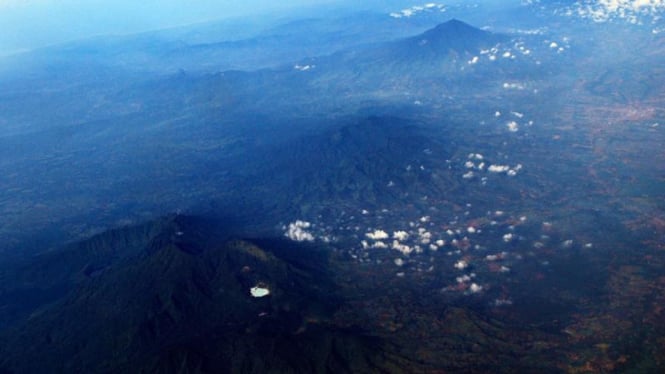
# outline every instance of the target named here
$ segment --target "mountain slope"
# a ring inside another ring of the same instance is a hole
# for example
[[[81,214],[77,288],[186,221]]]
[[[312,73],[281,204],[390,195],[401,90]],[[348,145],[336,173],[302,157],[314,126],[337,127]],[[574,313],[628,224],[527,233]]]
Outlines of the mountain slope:
[[[144,254],[83,282],[59,301],[42,307],[23,324],[0,332],[0,368],[14,372],[174,372],[180,370],[195,372],[344,372],[375,370],[387,364],[375,356],[384,350],[379,340],[367,337],[357,331],[347,331],[335,327],[327,320],[340,302],[327,275],[327,256],[312,246],[304,247],[280,240],[261,241],[277,254],[266,251],[252,242],[240,240],[220,242],[213,240],[215,233],[189,217],[178,216],[144,248]],[[250,295],[250,289],[255,286],[270,289],[270,296],[255,298]],[[301,253],[296,261],[287,262],[276,255],[294,256],[294,251]]]
[[[421,34],[396,43],[397,48],[404,48],[404,52],[411,54],[415,58],[423,58],[444,57],[450,54],[477,54],[481,49],[490,48],[497,43],[506,39],[505,36],[500,35],[481,30],[457,19],[452,19],[433,28]]]

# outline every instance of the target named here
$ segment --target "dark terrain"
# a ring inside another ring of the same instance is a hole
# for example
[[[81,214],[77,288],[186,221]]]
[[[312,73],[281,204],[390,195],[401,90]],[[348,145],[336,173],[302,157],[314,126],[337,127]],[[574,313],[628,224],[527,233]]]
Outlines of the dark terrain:
[[[496,10],[486,16],[499,26],[482,30],[459,20],[464,16],[483,19],[463,6],[404,20],[370,12],[346,16],[293,20],[245,34],[214,24],[124,37],[100,38],[56,46],[0,60],[0,216],[0,371],[23,373],[66,372],[527,372],[550,373],[660,372],[665,368],[665,275],[665,156],[663,152],[665,41],[647,26],[572,20],[547,10],[562,3],[542,3],[515,11],[529,20],[511,19]],[[254,286],[270,289],[270,295],[256,299],[249,293]],[[522,22],[538,32],[516,32],[511,23]]]

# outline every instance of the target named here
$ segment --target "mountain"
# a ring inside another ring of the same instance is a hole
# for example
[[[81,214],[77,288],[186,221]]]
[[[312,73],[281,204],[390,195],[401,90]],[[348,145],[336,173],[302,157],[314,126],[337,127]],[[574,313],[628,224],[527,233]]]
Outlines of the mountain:
[[[48,372],[150,372],[235,373],[296,372],[319,373],[460,371],[471,372],[543,372],[559,358],[560,339],[537,330],[505,325],[478,314],[470,308],[448,304],[443,297],[430,297],[431,289],[417,281],[413,285],[394,275],[390,262],[384,271],[376,267],[368,279],[367,268],[341,259],[338,252],[323,243],[299,243],[280,238],[237,239],[223,232],[227,222],[216,222],[209,217],[173,215],[138,226],[116,229],[25,264],[34,267],[34,272],[25,272],[22,282],[37,288],[51,284],[37,269],[52,268],[71,280],[68,291],[47,300],[38,300],[9,326],[0,327],[0,372],[17,373]],[[116,260],[106,267],[89,271],[100,253],[117,253]],[[78,255],[91,261],[86,264],[66,254],[79,249]],[[530,356],[547,354],[547,360],[535,361]],[[13,284],[12,279],[3,277],[4,284]],[[385,302],[396,294],[398,301]],[[23,289],[13,295],[21,298]]]
[[[488,73],[497,68],[505,70],[509,74],[534,68],[524,69],[525,63],[510,61],[491,61],[496,63],[471,66],[468,61],[477,60],[485,53],[512,40],[509,36],[481,30],[456,19],[452,19],[426,31],[410,37],[348,49],[328,56],[302,60],[297,65],[314,67],[308,74],[316,85],[323,84],[330,90],[329,84],[338,85],[343,94],[356,96],[375,92],[385,98],[387,94],[401,96],[404,92],[423,91],[437,91],[459,87],[449,84],[451,81],[463,82],[472,89],[488,79],[498,79],[497,75]]]
[[[498,43],[505,41],[509,39],[506,35],[496,34],[479,29],[457,19],[451,19],[417,35],[394,41],[388,42],[374,48],[369,48],[366,54],[360,54],[363,58],[370,61],[375,60],[382,54],[384,59],[389,58],[405,63],[412,62],[418,62],[426,60],[433,64],[437,63],[442,59],[455,58],[476,55],[483,49],[488,49],[493,47]]]
[[[0,329],[22,322],[40,307],[60,299],[81,284],[127,261],[133,261],[142,256],[150,243],[158,238],[173,222],[168,218],[135,226],[109,230],[81,242],[73,243],[57,250],[40,253],[27,260],[15,262],[3,263],[0,272]]]
[[[433,140],[428,135],[427,128],[421,124],[394,116],[385,115],[360,118],[334,126],[319,134],[306,136],[280,143],[258,153],[270,156],[270,161],[264,158],[257,159],[258,165],[251,169],[271,182],[271,188],[278,191],[284,191],[281,200],[289,203],[278,210],[284,211],[290,207],[301,207],[315,205],[333,205],[345,201],[363,202],[367,207],[404,201],[405,194],[422,195],[437,195],[443,188],[450,189],[456,184],[453,175],[432,175],[431,171],[439,169],[439,162],[449,158],[454,150],[453,144]],[[429,171],[423,173],[420,167]]]
[[[482,49],[490,48],[499,42],[508,39],[504,36],[479,29],[457,19],[452,19],[418,35],[404,40],[395,44],[399,48],[403,48],[415,57],[426,58],[445,56],[452,54],[476,54]]]
[[[227,20],[126,35],[106,35],[45,47],[0,59],[0,80],[5,73],[20,71],[28,75],[44,69],[62,69],[66,66],[93,67],[98,70],[112,70],[125,73],[137,73],[136,78],[153,74],[167,74],[183,70],[188,72],[209,73],[230,70],[254,70],[279,67],[299,59],[327,54],[372,43],[385,42],[417,33],[433,25],[436,21],[413,20],[400,22],[400,27],[394,27],[395,20],[378,11],[351,12],[336,11],[334,17],[327,13],[302,19],[295,17],[268,17],[253,19]],[[76,71],[66,72],[72,76]]]
[[[79,244],[85,251],[77,256],[50,257],[30,263],[58,269],[64,275],[78,279],[64,296],[44,301],[22,322],[0,331],[0,368],[12,372],[173,372],[177,371],[204,372],[349,372],[382,370],[386,362],[377,355],[385,351],[380,340],[366,336],[362,332],[336,327],[330,321],[331,314],[338,306],[340,299],[328,273],[328,255],[319,248],[299,245],[282,240],[224,240],[204,220],[185,216],[173,216],[139,227],[115,230]],[[91,271],[94,261],[82,266],[85,258],[95,257],[113,248],[120,259],[113,265]],[[50,284],[37,272],[24,275],[37,287]],[[250,291],[254,286],[269,291],[269,296],[253,297]],[[118,249],[131,247],[134,255],[121,255]],[[63,255],[76,249],[66,249],[57,253]]]

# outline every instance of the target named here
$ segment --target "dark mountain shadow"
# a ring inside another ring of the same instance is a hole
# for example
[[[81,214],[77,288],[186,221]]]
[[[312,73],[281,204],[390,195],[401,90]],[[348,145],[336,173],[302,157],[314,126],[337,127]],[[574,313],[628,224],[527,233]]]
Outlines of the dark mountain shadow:
[[[254,241],[231,239],[218,233],[219,226],[198,218],[178,215],[137,227],[113,230],[76,245],[34,260],[21,273],[24,280],[18,287],[11,288],[11,281],[3,282],[5,287],[17,294],[36,294],[41,291],[50,297],[34,296],[33,303],[23,302],[24,314],[31,307],[32,313],[0,332],[0,367],[11,372],[236,372],[350,372],[382,370],[393,359],[380,339],[370,337],[359,330],[335,327],[330,318],[341,302],[328,271],[328,250],[278,239],[265,239]],[[252,286],[269,289],[269,296],[255,298],[249,293]],[[43,287],[59,287],[56,293]]]

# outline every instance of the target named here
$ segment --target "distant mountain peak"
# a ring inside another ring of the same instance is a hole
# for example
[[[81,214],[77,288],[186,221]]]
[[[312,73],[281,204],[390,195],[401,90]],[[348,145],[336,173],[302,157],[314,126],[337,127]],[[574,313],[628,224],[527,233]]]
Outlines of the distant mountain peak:
[[[457,39],[466,40],[470,38],[477,39],[490,37],[491,33],[472,26],[460,20],[454,18],[450,20],[440,24],[433,28],[423,33],[422,37],[433,39]]]
[[[456,18],[453,18],[436,26],[434,29],[445,28],[466,28],[470,29],[479,30],[478,29],[463,21]]]
[[[453,18],[430,29],[419,35],[409,39],[408,42],[417,44],[422,49],[426,49],[439,51],[454,50],[459,52],[470,51],[474,51],[481,47],[486,47],[493,45],[501,39],[501,36],[482,30],[460,20]]]

